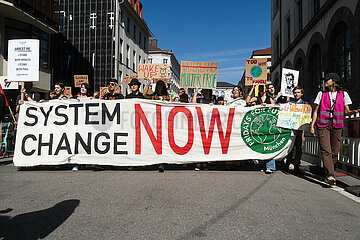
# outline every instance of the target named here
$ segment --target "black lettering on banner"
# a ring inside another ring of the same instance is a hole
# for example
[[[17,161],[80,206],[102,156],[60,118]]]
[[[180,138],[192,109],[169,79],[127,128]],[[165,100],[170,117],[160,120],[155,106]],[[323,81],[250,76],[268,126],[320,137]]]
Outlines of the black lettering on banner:
[[[78,109],[81,107],[83,107],[83,104],[71,104],[70,103],[69,108],[74,108],[74,125],[78,125],[78,119],[79,113]]]
[[[59,151],[63,150],[67,150],[67,153],[70,154],[71,154],[71,150],[69,141],[67,137],[67,134],[65,133],[64,132],[60,140],[56,150],[54,154],[54,155],[58,155]],[[65,145],[62,144],[65,143]]]
[[[42,137],[44,136],[41,134],[39,134],[38,147],[38,156],[39,156],[43,155],[41,153],[41,148],[44,147],[48,146],[49,147],[48,151],[48,155],[52,155],[53,138],[53,134],[51,132],[49,142],[43,142]]]
[[[119,154],[128,155],[128,151],[118,151],[117,146],[123,146],[127,144],[126,142],[118,142],[118,137],[127,137],[128,135],[128,133],[114,133],[114,154]]]
[[[74,152],[75,154],[79,154],[79,142],[84,150],[85,150],[87,154],[91,154],[91,138],[92,134],[90,131],[88,134],[87,143],[85,143],[85,142],[81,136],[79,132],[75,133],[75,148]]]
[[[110,113],[106,105],[106,103],[102,103],[102,124],[105,124],[106,122],[106,117],[110,120],[108,121],[113,121],[115,117],[116,114],[117,116],[117,124],[120,124],[120,103],[116,103],[116,104],[115,108],[112,114],[110,116]]]
[[[99,124],[99,121],[90,121],[90,116],[96,116],[98,115],[98,111],[94,112],[90,112],[90,107],[99,107],[99,104],[97,103],[86,103],[85,106],[86,111],[85,122],[86,125],[91,124]]]
[[[107,139],[111,139],[110,138],[109,134],[105,133],[106,132],[102,132],[98,134],[97,134],[95,138],[95,144],[94,142],[95,151],[99,154],[105,154],[109,151],[110,147],[110,143],[108,142],[102,142],[102,145],[105,146],[105,150],[100,150],[99,147],[99,138],[103,136],[104,137]]]
[[[36,150],[34,149],[30,151],[31,152],[26,151],[25,146],[25,141],[26,143],[27,139],[31,139],[35,141],[37,140],[35,136],[31,134],[29,134],[25,136],[22,141],[22,148],[21,146],[22,154],[25,156],[30,156],[34,154]]]
[[[60,114],[59,109],[67,109],[67,106],[65,105],[60,105],[55,108],[55,112],[56,116],[61,117],[65,118],[64,119],[64,121],[63,122],[55,121],[54,122],[55,125],[64,125],[68,123],[68,117],[65,113],[61,113]]]
[[[33,107],[29,107],[29,109],[28,107],[26,111],[26,115],[29,119],[30,118],[34,119],[34,122],[32,123],[30,123],[26,121],[24,123],[25,126],[35,126],[38,122],[38,118],[37,116],[30,113],[31,110],[37,111],[37,108]]]
[[[50,106],[50,107],[46,113],[43,107],[40,108],[40,109],[43,114],[45,118],[44,122],[44,126],[48,126],[47,125],[48,120],[51,110],[52,112],[53,106]]]

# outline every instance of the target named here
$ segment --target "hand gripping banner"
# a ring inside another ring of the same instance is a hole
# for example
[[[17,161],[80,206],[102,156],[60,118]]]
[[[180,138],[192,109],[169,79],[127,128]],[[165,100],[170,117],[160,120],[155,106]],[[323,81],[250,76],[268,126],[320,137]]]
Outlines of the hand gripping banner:
[[[177,164],[200,162],[239,160],[257,159],[263,160],[284,158],[288,153],[293,141],[291,130],[283,129],[276,126],[279,108],[275,106],[238,107],[232,108],[225,106],[173,103],[136,99],[107,101],[103,100],[53,100],[42,103],[33,103],[27,102],[21,106],[14,158],[14,165],[20,167],[42,165],[56,165],[69,163],[123,166],[140,166],[164,163]]]

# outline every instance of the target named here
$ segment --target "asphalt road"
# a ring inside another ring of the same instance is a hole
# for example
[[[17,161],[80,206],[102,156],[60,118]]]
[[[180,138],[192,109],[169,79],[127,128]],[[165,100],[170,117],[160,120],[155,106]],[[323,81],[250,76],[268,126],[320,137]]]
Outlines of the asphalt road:
[[[67,170],[18,171],[12,165],[1,165],[0,170],[0,239],[36,239],[40,238],[51,239],[323,239],[360,239],[360,204],[310,179],[285,174],[279,171],[271,175],[266,175],[259,171],[210,171],[172,170],[161,173],[154,171],[121,171],[117,170],[95,171],[87,170],[75,172]]]

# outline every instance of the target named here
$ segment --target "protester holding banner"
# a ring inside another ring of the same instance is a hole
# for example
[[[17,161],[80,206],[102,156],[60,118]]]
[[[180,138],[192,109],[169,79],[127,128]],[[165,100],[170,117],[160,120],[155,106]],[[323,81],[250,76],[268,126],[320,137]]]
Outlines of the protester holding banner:
[[[282,97],[282,92],[278,92],[276,95],[275,90],[275,88],[273,84],[268,84],[267,87],[268,94],[273,98],[276,104],[282,103],[286,103],[287,102],[287,98],[283,96]]]
[[[65,99],[69,98],[65,95],[65,85],[63,83],[59,82],[55,84],[55,93],[56,95],[54,99]]]
[[[239,86],[235,86],[232,91],[234,100],[230,101],[227,105],[227,106],[234,107],[240,106],[244,107],[246,106],[246,102],[243,98],[242,92],[242,88]]]
[[[24,98],[25,99],[21,100],[21,95],[20,93],[17,97],[16,104],[16,111],[18,114],[20,106],[21,105],[25,102],[23,101],[36,102],[40,101],[40,97],[39,93],[33,93],[32,91],[33,83],[31,82],[26,82],[25,81],[24,86],[21,90],[21,91],[24,95]]]
[[[275,104],[275,102],[273,98],[266,94],[265,86],[263,85],[259,85],[259,95],[258,97],[252,96],[254,92],[255,88],[256,85],[253,85],[251,90],[250,90],[249,94],[246,99],[247,106],[248,105],[252,106],[255,105],[261,105],[265,106],[267,104]]]
[[[141,84],[137,78],[133,78],[128,85],[130,89],[131,92],[127,94],[125,98],[128,99],[137,98],[144,99],[143,93],[140,92],[139,89],[141,85]]]
[[[111,100],[124,99],[124,97],[121,92],[121,89],[118,83],[117,79],[112,78],[112,79],[109,80],[107,88],[105,93],[102,99],[107,100]]]
[[[347,92],[343,91],[340,85],[339,86],[340,79],[339,75],[335,73],[330,73],[325,76],[325,92],[319,92],[314,102],[316,105],[313,115],[310,130],[311,134],[315,137],[315,131],[314,127],[316,122],[318,131],[318,135],[322,159],[324,165],[325,177],[325,181],[331,186],[336,185],[336,179],[334,166],[337,161],[338,154],[341,148],[342,142],[342,130],[344,126],[344,115],[351,115],[360,112],[360,110],[355,110],[351,111],[349,108],[352,102]]]
[[[167,88],[165,82],[161,80],[159,80],[156,82],[155,91],[149,94],[148,92],[149,90],[149,86],[152,82],[151,78],[150,80],[149,78],[148,83],[144,90],[143,96],[148,99],[157,100],[168,101],[172,101],[172,100],[167,90]]]
[[[164,81],[160,80],[159,79],[156,83],[155,90],[153,93],[148,94],[150,83],[151,85],[152,80],[150,78],[144,90],[143,96],[148,99],[155,100],[170,101],[172,100],[169,94],[168,93],[166,85]],[[164,164],[160,164],[158,167],[159,172],[164,172],[165,168],[164,169]]]
[[[198,98],[199,90],[198,86],[197,88],[196,86],[194,94],[192,101],[192,103],[210,104],[215,104],[216,102],[216,100],[212,99],[212,89],[202,89],[202,97]]]
[[[82,83],[81,86],[79,96],[78,95],[77,99],[83,99],[92,98],[92,93],[91,95],[90,87],[88,83]]]
[[[286,162],[284,166],[284,171],[288,171],[291,162],[294,166],[294,173],[298,174],[302,174],[302,172],[300,169],[301,160],[302,152],[302,146],[303,142],[304,132],[303,130],[294,130],[294,133],[296,137],[294,147],[290,153],[287,157]],[[307,102],[302,99],[302,98],[304,94],[304,90],[301,86],[296,86],[293,90],[294,99],[288,99],[287,103],[294,104],[308,104]],[[292,154],[292,153],[295,149],[295,159],[293,159]]]
[[[224,97],[220,96],[217,98],[217,105],[224,105]]]

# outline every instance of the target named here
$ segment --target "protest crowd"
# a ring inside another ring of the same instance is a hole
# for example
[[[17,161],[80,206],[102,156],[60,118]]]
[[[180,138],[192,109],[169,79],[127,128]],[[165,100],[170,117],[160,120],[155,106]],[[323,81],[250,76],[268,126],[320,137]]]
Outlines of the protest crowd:
[[[281,92],[275,92],[275,88],[273,84],[255,86],[254,84],[245,98],[245,94],[240,86],[236,86],[232,88],[233,99],[225,103],[223,97],[217,97],[212,93],[212,89],[201,89],[196,87],[192,98],[187,94],[186,89],[181,88],[178,95],[173,97],[170,95],[165,82],[161,80],[157,81],[154,92],[150,87],[153,82],[149,79],[142,93],[140,90],[141,84],[138,78],[132,78],[129,82],[127,88],[123,92],[117,79],[109,79],[106,90],[101,97],[98,91],[93,92],[88,83],[82,83],[76,95],[70,95],[65,93],[65,87],[63,83],[59,82],[54,85],[54,89],[50,91],[48,100],[40,99],[40,95],[32,91],[32,82],[26,82],[22,87],[19,95],[16,100],[16,109],[14,115],[15,130],[13,135],[13,144],[15,144],[16,134],[16,126],[21,105],[25,102],[38,102],[40,103],[55,100],[77,99],[78,101],[96,99],[110,100],[133,99],[145,99],[188,104],[226,105],[232,108],[238,107],[263,106],[278,104],[309,104],[303,99],[304,89],[300,86],[293,87],[293,94],[294,98],[284,97]],[[352,103],[349,95],[340,87],[340,77],[334,73],[329,73],[324,77],[325,87],[325,91],[319,92],[314,102],[314,108],[310,131],[315,136],[315,127],[318,135],[325,172],[325,181],[330,185],[335,185],[336,183],[334,168],[341,145],[342,129],[344,125],[344,116],[358,112],[359,110],[350,111],[348,106]],[[304,134],[304,130],[292,130],[295,137],[295,142],[293,148],[294,154],[291,153],[281,161],[281,167],[283,171],[288,171],[291,163],[294,167],[294,174],[302,174],[300,164]],[[275,159],[269,159],[263,162],[266,164],[262,170],[267,174],[272,174],[276,169],[276,163]],[[212,163],[201,163],[195,164],[195,171],[206,170]],[[1,106],[1,117],[3,117],[6,106],[6,99],[4,94],[0,94]],[[259,160],[255,159],[248,159],[246,163],[251,164],[255,167],[261,165]],[[232,168],[240,165],[235,161],[226,161],[226,168]],[[166,167],[165,163],[158,165],[158,172],[164,172]],[[76,164],[72,170],[76,171],[82,168],[80,165]],[[140,167],[129,167],[129,171]],[[94,167],[101,168],[99,165]],[[259,92],[255,95],[255,91]]]

